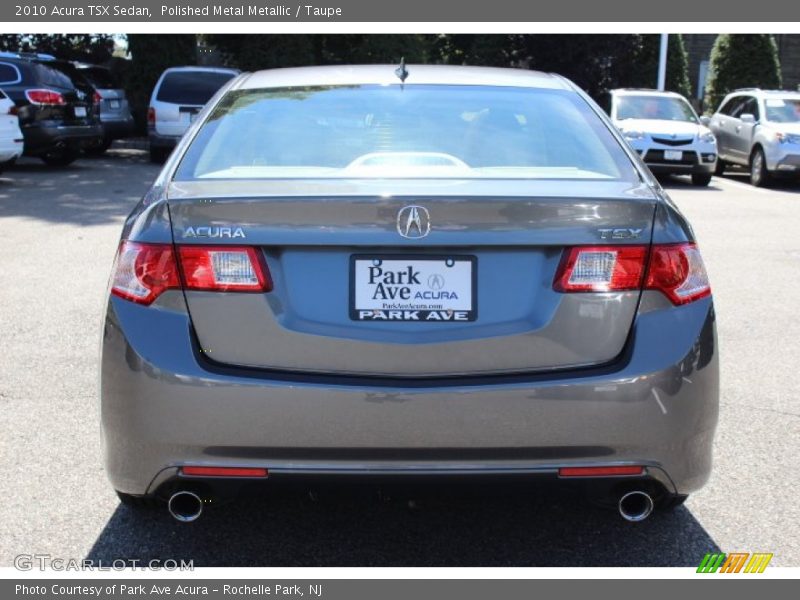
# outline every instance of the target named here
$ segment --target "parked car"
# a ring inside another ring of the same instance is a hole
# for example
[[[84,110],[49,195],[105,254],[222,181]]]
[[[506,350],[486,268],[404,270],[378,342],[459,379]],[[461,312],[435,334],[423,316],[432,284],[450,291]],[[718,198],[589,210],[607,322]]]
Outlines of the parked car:
[[[652,171],[657,174],[690,174],[694,185],[703,186],[708,185],[715,170],[717,158],[717,144],[714,134],[703,124],[691,105],[684,97],[676,93],[651,90],[627,89],[611,90],[610,115],[614,123]]]
[[[13,163],[22,153],[23,147],[23,137],[19,127],[19,120],[17,114],[17,108],[13,101],[0,88],[0,174],[9,163]]]
[[[20,127],[24,138],[24,154],[41,158],[46,163],[52,165],[67,165],[74,161],[84,147],[98,144],[102,137],[102,130],[96,117],[92,89],[79,80],[74,80],[64,72],[65,64],[48,56],[1,52],[0,57],[0,85],[17,106]]]
[[[742,166],[750,169],[750,182],[755,186],[765,186],[774,178],[780,176],[797,177],[800,173],[800,92],[772,91],[751,88],[738,90],[727,95],[710,121],[710,127],[718,139],[720,160],[717,171],[721,174],[728,164]]]
[[[573,83],[559,76],[524,70],[439,66],[374,66],[280,69],[243,75],[227,83],[199,114],[124,227],[112,275],[102,340],[101,407],[108,476],[123,502],[133,505],[163,501],[178,520],[189,521],[240,484],[274,484],[299,476],[510,475],[582,483],[632,521],[645,519],[655,507],[674,507],[708,480],[718,408],[718,365],[714,309],[708,278],[690,226],[601,109]]]
[[[97,92],[99,116],[103,131],[103,139],[101,144],[91,151],[96,154],[103,154],[115,139],[130,137],[135,131],[135,124],[125,92],[110,69],[100,66],[77,62],[74,67],[89,81]]]
[[[164,71],[157,82],[152,93],[148,111],[148,125],[150,156],[154,162],[163,162],[183,135],[200,110],[223,85],[240,72],[234,69],[191,66],[169,68]]]

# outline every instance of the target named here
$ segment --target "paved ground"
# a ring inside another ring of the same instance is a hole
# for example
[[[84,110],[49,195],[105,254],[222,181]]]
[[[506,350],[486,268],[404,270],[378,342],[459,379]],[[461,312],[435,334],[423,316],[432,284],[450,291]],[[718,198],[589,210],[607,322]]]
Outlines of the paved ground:
[[[138,151],[114,151],[107,158],[81,161],[61,171],[27,160],[0,177],[0,329],[4,346],[0,366],[0,477],[5,487],[0,507],[0,565],[9,566],[17,554],[47,553],[62,558],[184,558],[203,565],[693,565],[710,550],[775,552],[774,564],[800,566],[800,511],[794,465],[800,445],[800,387],[796,373],[800,347],[796,302],[800,294],[800,236],[796,223],[800,202],[800,185],[760,192],[737,178],[718,179],[702,191],[676,180],[668,183],[672,196],[694,223],[717,296],[723,374],[722,415],[716,450],[716,466],[711,483],[674,514],[661,514],[634,526],[571,495],[548,490],[522,495],[515,489],[401,490],[382,495],[360,489],[313,497],[289,490],[267,500],[251,500],[210,513],[195,525],[178,525],[162,511],[141,515],[119,505],[102,472],[96,391],[99,329],[106,282],[122,220],[158,170]]]

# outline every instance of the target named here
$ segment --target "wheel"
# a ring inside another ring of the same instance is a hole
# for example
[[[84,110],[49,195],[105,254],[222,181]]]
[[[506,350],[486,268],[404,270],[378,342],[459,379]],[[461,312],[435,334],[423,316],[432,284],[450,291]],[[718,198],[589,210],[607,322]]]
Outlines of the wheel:
[[[750,163],[750,182],[753,186],[760,187],[767,186],[770,182],[771,177],[766,165],[766,161],[763,150],[759,146],[753,153]]]
[[[76,160],[78,156],[76,151],[69,149],[62,149],[60,150],[54,150],[41,156],[40,157],[43,162],[49,166],[55,166],[60,167],[67,166]]]
[[[722,176],[724,173],[728,165],[722,159],[718,158],[715,169],[714,174],[714,175],[718,176]]]
[[[111,139],[103,139],[99,145],[90,147],[85,149],[85,153],[90,156],[102,156],[108,149],[111,145],[112,141]]]
[[[137,496],[117,491],[116,492],[117,496],[122,504],[129,507],[139,509],[153,509],[158,507],[159,503],[155,498],[144,496]]]
[[[151,146],[149,150],[150,161],[154,163],[161,163],[165,162],[169,154],[169,151],[162,148],[154,147]]]
[[[712,176],[711,174],[692,174],[692,184],[696,186],[706,186],[710,183]]]
[[[683,505],[689,497],[688,495],[670,495],[672,494],[663,496],[657,503],[656,508],[663,511],[672,511]]]

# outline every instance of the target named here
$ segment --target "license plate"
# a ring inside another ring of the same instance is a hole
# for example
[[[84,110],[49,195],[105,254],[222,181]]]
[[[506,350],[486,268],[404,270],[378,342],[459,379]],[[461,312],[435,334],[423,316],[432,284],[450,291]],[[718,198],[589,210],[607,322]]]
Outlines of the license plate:
[[[74,113],[75,117],[82,118],[87,116],[87,111],[86,107],[79,106],[75,106],[77,107],[74,107]]]
[[[476,302],[476,258],[471,256],[438,256],[434,257],[376,256],[359,255],[351,257],[350,318],[359,321],[396,321],[457,322],[474,321],[477,315]]]
[[[664,159],[672,161],[678,161],[682,160],[683,156],[683,152],[674,150],[664,150]]]
[[[110,100],[109,103],[109,107],[112,109],[119,109],[120,107],[120,101],[118,100]]]

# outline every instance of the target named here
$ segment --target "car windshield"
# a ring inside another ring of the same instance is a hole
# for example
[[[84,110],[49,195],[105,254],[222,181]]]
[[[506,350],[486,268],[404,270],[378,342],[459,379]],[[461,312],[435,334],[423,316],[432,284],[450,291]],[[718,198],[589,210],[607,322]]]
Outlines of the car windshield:
[[[203,70],[188,70],[186,71],[173,71],[166,74],[163,79],[159,88],[156,99],[161,102],[188,105],[203,105],[228,81],[236,74],[229,72],[219,72]]]
[[[765,116],[767,121],[779,123],[796,123],[800,122],[800,98],[768,98],[765,102],[766,111]]]
[[[617,100],[616,120],[635,119],[646,119],[676,121],[680,121],[694,123],[698,122],[697,116],[691,106],[683,99],[674,97],[647,95],[620,95]]]
[[[241,90],[228,93],[217,105],[189,147],[174,177],[178,180],[217,178],[370,177],[620,179],[639,181],[635,169],[604,123],[578,94],[570,91],[505,87],[395,84],[382,86],[375,85]]]

